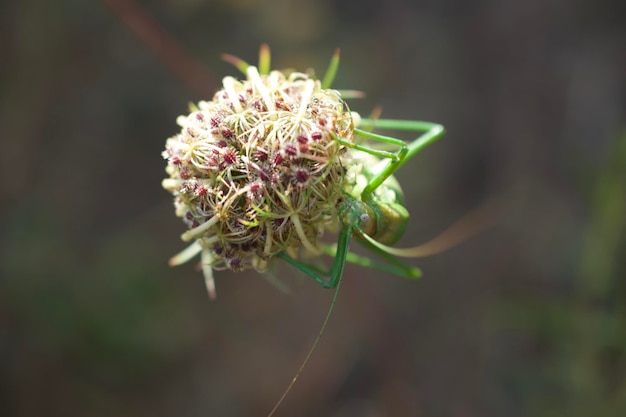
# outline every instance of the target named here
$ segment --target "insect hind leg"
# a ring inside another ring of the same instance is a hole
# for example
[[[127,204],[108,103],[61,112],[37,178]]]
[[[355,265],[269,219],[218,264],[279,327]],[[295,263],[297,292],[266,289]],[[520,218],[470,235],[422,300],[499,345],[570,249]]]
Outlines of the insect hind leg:
[[[401,277],[409,279],[420,279],[422,275],[421,269],[409,265],[400,260],[396,257],[387,253],[372,245],[370,245],[363,239],[358,241],[369,250],[375,253],[386,262],[380,262],[368,257],[357,254],[353,252],[348,252],[346,256],[346,262],[352,263],[366,268],[370,268]],[[336,245],[321,245],[322,252],[331,257],[335,255],[337,249]]]

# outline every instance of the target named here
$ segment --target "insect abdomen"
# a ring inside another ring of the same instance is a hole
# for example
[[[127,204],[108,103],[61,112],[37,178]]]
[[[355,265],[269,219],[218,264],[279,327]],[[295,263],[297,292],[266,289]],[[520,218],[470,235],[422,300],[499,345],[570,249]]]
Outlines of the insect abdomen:
[[[403,235],[408,224],[409,214],[405,207],[400,204],[392,202],[385,202],[378,201],[369,203],[376,214],[377,225],[375,233],[369,236],[379,242],[389,246],[395,244]]]

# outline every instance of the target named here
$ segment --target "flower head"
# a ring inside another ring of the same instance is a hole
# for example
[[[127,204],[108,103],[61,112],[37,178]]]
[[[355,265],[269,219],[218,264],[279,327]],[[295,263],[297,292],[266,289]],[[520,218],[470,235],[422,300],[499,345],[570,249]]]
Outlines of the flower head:
[[[271,258],[280,252],[296,253],[301,247],[317,252],[317,238],[328,226],[337,222],[336,208],[346,184],[346,172],[341,159],[347,150],[338,140],[353,142],[353,116],[336,90],[322,89],[320,81],[307,74],[295,72],[287,73],[276,71],[261,75],[255,66],[246,66],[246,80],[225,77],[221,88],[210,101],[203,101],[191,106],[190,114],[177,118],[182,131],[167,140],[163,156],[168,162],[166,170],[170,177],[163,181],[163,187],[174,195],[176,214],[183,219],[189,229],[181,236],[184,241],[195,241],[191,248],[173,259],[172,263],[179,264],[201,251],[203,267],[210,291],[212,286],[212,269],[243,270],[249,268],[263,270]]]

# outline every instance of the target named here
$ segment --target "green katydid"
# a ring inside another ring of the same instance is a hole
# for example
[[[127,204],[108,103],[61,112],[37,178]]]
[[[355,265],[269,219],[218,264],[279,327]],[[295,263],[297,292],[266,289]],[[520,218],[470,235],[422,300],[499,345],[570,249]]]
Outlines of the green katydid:
[[[317,337],[294,377],[267,417],[272,416],[284,400],[308,362],[326,327],[336,301],[346,261],[366,267],[370,267],[407,278],[421,278],[421,271],[400,261],[396,256],[419,257],[436,253],[454,244],[459,240],[458,232],[455,239],[449,239],[441,245],[433,241],[415,248],[399,249],[390,247],[402,237],[410,215],[401,202],[402,191],[392,174],[410,158],[426,146],[443,136],[445,130],[441,125],[425,122],[397,120],[373,120],[363,119],[361,126],[368,127],[378,126],[384,128],[421,131],[425,132],[407,146],[406,143],[397,139],[374,134],[360,129],[355,129],[356,134],[386,143],[398,145],[399,149],[395,154],[386,155],[377,150],[360,146],[359,150],[378,157],[383,156],[388,158],[367,169],[361,174],[368,183],[358,196],[347,193],[337,209],[342,225],[336,246],[322,245],[323,252],[335,258],[329,271],[325,272],[314,266],[295,259],[284,253],[277,255],[312,278],[324,288],[337,288]],[[386,264],[375,262],[368,258],[349,252],[349,244],[353,233],[361,244],[385,260]]]

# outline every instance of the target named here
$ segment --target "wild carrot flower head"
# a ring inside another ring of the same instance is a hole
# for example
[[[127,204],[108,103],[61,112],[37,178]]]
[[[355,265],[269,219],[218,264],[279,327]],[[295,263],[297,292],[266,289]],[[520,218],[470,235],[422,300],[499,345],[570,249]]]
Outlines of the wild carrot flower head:
[[[277,70],[261,75],[255,66],[246,66],[246,80],[225,77],[222,87],[211,100],[192,105],[190,114],[177,118],[182,131],[167,140],[163,156],[168,162],[166,170],[169,177],[163,181],[163,187],[174,195],[175,212],[189,228],[182,236],[182,240],[195,242],[188,252],[173,259],[173,263],[181,263],[201,251],[205,275],[213,269],[243,270],[247,268],[264,269],[269,259],[283,251],[294,253],[301,247],[317,252],[316,239],[328,226],[336,221],[336,207],[344,189],[346,172],[340,158],[347,151],[338,139],[346,143],[353,141],[354,119],[337,91],[322,88],[320,81],[308,74],[293,72],[286,74]]]

